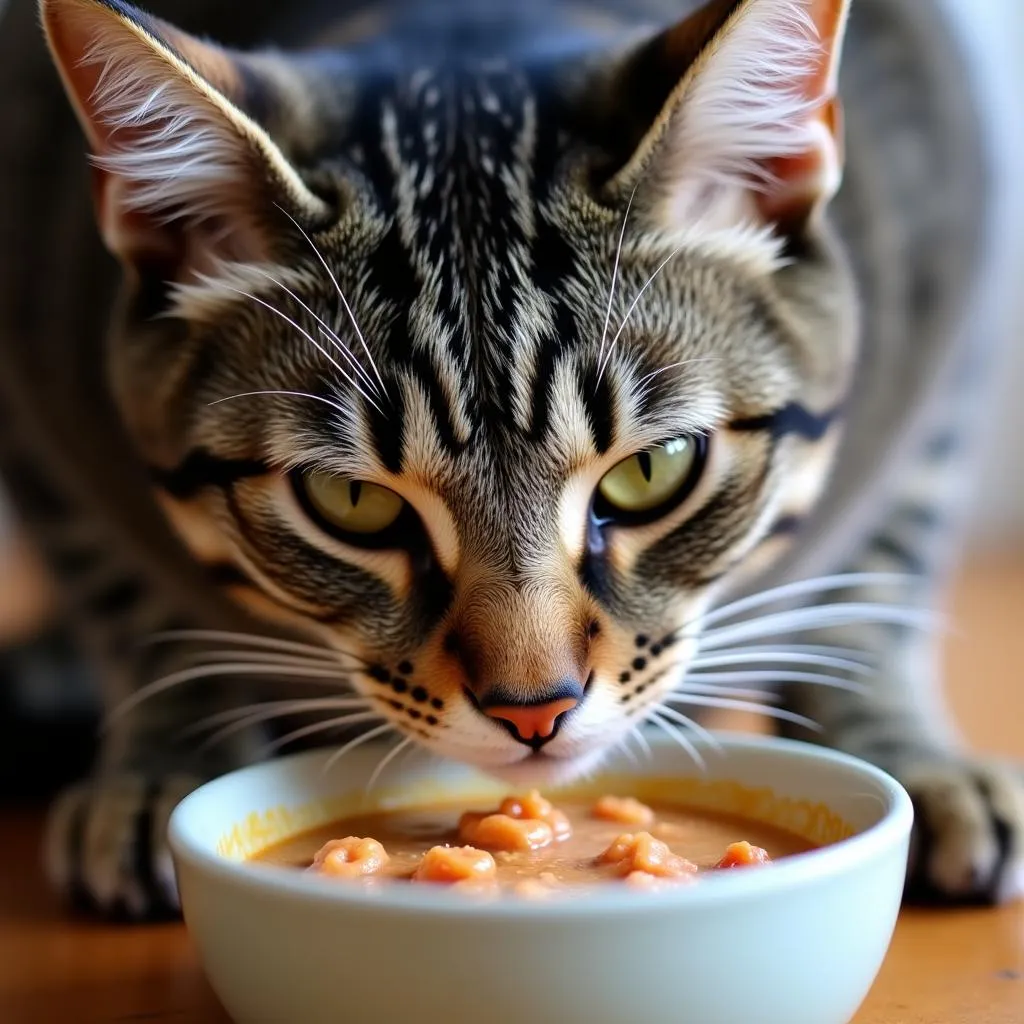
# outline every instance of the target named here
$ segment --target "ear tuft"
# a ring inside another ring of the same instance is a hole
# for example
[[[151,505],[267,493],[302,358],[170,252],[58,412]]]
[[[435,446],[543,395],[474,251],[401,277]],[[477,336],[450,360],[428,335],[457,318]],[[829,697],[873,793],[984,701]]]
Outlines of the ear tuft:
[[[700,12],[664,33],[658,41],[662,59],[683,61],[676,84],[643,140],[609,187],[621,195],[639,187],[642,207],[659,227],[678,227],[703,222],[728,225],[750,217],[782,224],[803,217],[833,196],[841,177],[836,71],[849,0],[715,0]]]
[[[100,229],[110,250],[130,261],[174,254],[188,262],[190,250],[213,247],[218,257],[256,259],[265,256],[261,230],[275,201],[308,223],[324,220],[331,213],[325,203],[313,194],[266,132],[240,106],[245,90],[241,65],[229,53],[146,16],[118,0],[42,0],[41,13],[53,56],[91,146],[96,174],[95,195]]]
[[[95,67],[99,72],[89,100],[95,127],[103,140],[93,160],[94,164],[122,181],[124,206],[167,222],[179,217],[197,222],[228,214],[232,203],[245,203],[238,189],[245,187],[250,170],[245,149],[232,121],[182,67],[172,69],[183,81],[167,75],[171,69],[148,66],[156,61],[140,61],[136,48],[111,37],[95,40],[82,57],[82,67]]]
[[[738,13],[731,27],[721,32],[698,59],[683,86],[682,103],[670,143],[675,161],[691,163],[708,180],[722,184],[765,179],[764,160],[799,153],[808,145],[807,123],[815,103],[798,87],[809,60],[816,60],[821,48],[812,23],[800,3],[770,1],[752,4]]]

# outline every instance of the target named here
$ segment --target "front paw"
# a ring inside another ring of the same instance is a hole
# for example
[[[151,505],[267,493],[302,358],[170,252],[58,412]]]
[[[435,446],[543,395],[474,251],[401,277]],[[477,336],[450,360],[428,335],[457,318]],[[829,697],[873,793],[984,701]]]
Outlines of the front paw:
[[[915,817],[906,895],[907,902],[931,904],[999,904],[1024,895],[1024,774],[995,764],[966,762],[950,759],[907,765],[897,774],[914,801]]]
[[[64,792],[49,812],[44,851],[46,869],[52,884],[78,908],[107,917],[132,920],[149,920],[178,915],[179,905],[172,863],[166,839],[167,821],[176,804],[202,781],[189,776],[175,776],[153,781],[138,775],[125,774],[84,782]]]

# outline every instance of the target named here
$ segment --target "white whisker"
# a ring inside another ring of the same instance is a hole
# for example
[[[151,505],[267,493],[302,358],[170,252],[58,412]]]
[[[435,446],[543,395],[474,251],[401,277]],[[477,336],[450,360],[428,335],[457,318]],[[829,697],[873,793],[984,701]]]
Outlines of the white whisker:
[[[652,381],[661,374],[672,370],[676,370],[694,363],[709,361],[717,361],[718,357],[708,356],[686,360],[668,365],[648,373],[633,384],[631,388],[631,399],[634,406],[639,407],[649,402],[652,391]]]
[[[339,710],[351,708],[369,708],[372,702],[367,698],[355,697],[344,698],[313,698],[297,700],[285,700],[265,701],[243,705],[210,715],[182,729],[178,735],[184,738],[195,735],[203,731],[244,718],[248,719],[253,715],[260,715],[252,721],[266,721],[275,718],[322,710]]]
[[[610,286],[605,320],[603,328],[598,356],[598,366],[599,370],[597,380],[599,384],[603,373],[602,364],[616,290],[622,247],[627,227],[629,214],[633,203],[638,186],[633,187],[625,212],[616,249]]]
[[[790,664],[837,668],[861,675],[872,674],[877,670],[861,661],[825,655],[776,652],[757,653],[741,652],[722,653],[707,657],[698,656],[688,664],[689,671],[707,668],[752,663],[766,666],[772,664]]]
[[[413,743],[411,746],[406,746],[405,750],[401,758],[401,762],[405,763],[412,757],[420,756],[427,761],[440,760],[439,756],[420,744]]]
[[[707,770],[706,763],[696,747],[685,734],[670,722],[662,718],[659,713],[660,709],[656,708],[648,712],[647,719],[664,732],[680,746],[694,761],[700,768],[702,772]]]
[[[630,731],[630,735],[636,740],[638,745],[644,752],[649,762],[653,759],[653,751],[640,726],[634,724]]]
[[[368,712],[344,716],[340,716],[315,723],[296,729],[275,739],[264,747],[264,756],[269,756],[288,744],[302,738],[335,729],[344,728],[354,724],[378,720],[383,716],[377,713]]]
[[[235,642],[257,648],[317,656],[331,659],[342,656],[351,658],[365,665],[366,661],[358,656],[349,652],[339,651],[327,646],[320,646],[263,635],[219,630],[172,630],[154,634],[145,641],[146,645],[157,643],[179,641],[210,642]]]
[[[406,737],[383,756],[371,775],[364,789],[365,794],[369,794],[388,766],[400,753],[409,748],[414,741],[412,737]]]
[[[350,422],[354,422],[351,410],[332,400],[324,397],[305,392],[278,390],[260,390],[235,394],[218,399],[208,403],[210,407],[243,398],[258,396],[277,396],[303,398],[313,400],[329,406],[339,412]]]
[[[319,325],[321,331],[340,353],[344,356],[355,372],[359,374],[370,388],[383,397],[378,388],[377,382],[368,374],[334,330],[307,304],[293,291],[266,271],[256,267],[261,274],[287,294],[311,316]]]
[[[713,734],[693,719],[675,709],[663,705],[658,707],[658,714],[668,717],[672,721],[691,731],[710,746],[717,753],[722,753],[722,745]]]
[[[714,672],[708,673],[696,672],[686,677],[700,683],[725,683],[762,682],[770,684],[775,683],[804,683],[839,689],[854,693],[861,694],[869,692],[869,688],[864,684],[830,675],[783,670],[778,672],[754,670],[732,672]]]
[[[247,663],[221,663],[210,666],[201,666],[177,671],[146,685],[116,706],[105,718],[103,729],[107,728],[141,703],[177,686],[205,678],[253,675],[271,675],[283,678],[292,677],[308,680],[327,679],[335,681],[339,680],[339,668],[285,668],[281,666]]]
[[[292,222],[308,243],[319,261],[323,266],[336,291],[361,345],[380,384],[381,392],[384,397],[388,397],[386,387],[354,314],[341,288],[336,276],[313,240],[295,218],[286,210],[279,206],[281,210]]]
[[[744,688],[712,683],[692,683],[688,676],[673,692],[683,692],[698,695],[719,696],[768,701],[779,701],[780,697],[769,690],[754,688]]]
[[[676,257],[682,248],[677,246],[656,269],[639,291],[627,311],[617,331],[610,344],[602,366],[599,370],[599,381],[610,360],[614,349],[630,318],[646,291],[659,275],[664,268]]]
[[[748,610],[790,598],[848,588],[875,586],[906,586],[914,582],[914,578],[904,574],[882,573],[847,573],[818,577],[778,586],[732,602],[714,609],[701,618],[702,625],[706,627],[722,620],[732,618]]]
[[[705,356],[692,358],[668,364],[646,374],[636,382],[636,387],[639,391],[650,381],[662,374],[672,370],[682,368],[696,363],[712,361],[719,361],[719,357],[715,356]]]
[[[865,668],[876,669],[873,655],[863,648],[854,648],[825,644],[816,645],[812,644],[788,643],[759,645],[743,643],[734,648],[719,648],[714,651],[715,656],[724,656],[731,653],[767,655],[782,654],[806,654],[828,656],[846,659],[856,662]],[[698,650],[697,659],[703,656]]]
[[[209,749],[234,734],[253,726],[283,716],[272,713],[257,713],[227,725],[210,735],[201,745],[201,750]],[[356,724],[360,722],[381,719],[382,715],[375,712],[353,710],[351,714],[337,716],[328,720],[333,725],[343,725]],[[277,749],[276,743],[281,747],[296,737],[294,732],[267,745],[264,753],[270,753]],[[304,735],[325,730],[324,719],[313,724],[318,728],[302,727],[310,731],[294,730]]]
[[[729,626],[720,627],[702,634],[701,649],[712,650],[730,644],[773,635],[810,631],[858,624],[895,625],[926,630],[936,628],[936,613],[917,608],[877,603],[842,603],[793,610],[771,614]]]
[[[665,703],[676,703],[729,710],[751,711],[772,718],[793,723],[820,732],[821,728],[817,723],[806,717],[787,710],[756,702],[704,696],[674,692],[664,698]]]
[[[629,744],[630,734],[625,735],[613,743],[613,749],[621,752],[630,762],[634,766],[639,766],[639,760],[636,754],[630,749]]]
[[[309,668],[326,668],[334,664],[340,672],[350,674],[354,669],[340,661],[334,661],[302,655],[242,649],[211,650],[196,650],[188,656],[193,660],[202,659],[210,664],[226,660],[242,663],[277,665],[284,667]]]
[[[300,334],[340,373],[363,398],[379,412],[383,415],[383,411],[374,399],[350,373],[307,331],[293,319],[272,304],[247,291],[239,289],[224,283],[222,287],[250,299],[274,314],[294,328]]]
[[[699,674],[693,675],[687,673],[671,692],[683,692],[696,695],[723,696],[761,700],[770,702],[782,700],[779,695],[766,688],[743,688],[726,685],[726,675]],[[646,686],[652,686],[668,676],[673,670],[671,666],[647,678]],[[736,681],[757,682],[759,677],[752,671],[745,673],[736,675]],[[770,681],[779,682],[779,673],[771,673]]]
[[[392,730],[396,727],[389,722],[386,723],[354,738],[336,751],[328,758],[322,770],[325,775],[339,760],[353,749]]]
[[[260,267],[256,267],[257,271],[292,298],[310,316],[317,322],[319,328],[329,340],[349,361],[354,371],[358,373],[372,390],[382,397],[386,397],[380,389],[382,385],[369,374],[333,328],[321,317],[298,295],[282,282]]]

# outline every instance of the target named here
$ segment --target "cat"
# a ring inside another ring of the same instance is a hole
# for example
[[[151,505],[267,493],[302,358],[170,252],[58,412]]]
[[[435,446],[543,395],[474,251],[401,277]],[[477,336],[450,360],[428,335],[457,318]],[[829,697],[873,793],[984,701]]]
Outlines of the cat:
[[[1019,770],[967,755],[942,710],[932,624],[953,555],[971,430],[985,382],[984,354],[969,331],[987,220],[985,147],[959,53],[936,10],[915,0],[661,0],[437,2],[259,4],[153,3],[192,32],[117,0],[40,0],[47,47],[87,142],[97,233],[120,267],[115,275],[87,222],[78,142],[32,34],[32,11],[16,0],[0,30],[6,136],[2,190],[14,228],[3,250],[3,479],[62,587],[66,620],[104,686],[108,714],[94,776],[56,801],[47,832],[47,869],[59,890],[101,914],[138,918],[174,912],[177,900],[163,829],[172,806],[197,783],[296,740],[385,738],[479,766],[513,783],[565,781],[656,727],[690,750],[702,707],[755,706],[763,683],[782,730],[873,760],[908,786],[918,811],[907,898],[995,903],[1021,892],[1024,801]],[[75,177],[34,192],[34,176],[61,165]],[[231,49],[193,34],[216,31]]]

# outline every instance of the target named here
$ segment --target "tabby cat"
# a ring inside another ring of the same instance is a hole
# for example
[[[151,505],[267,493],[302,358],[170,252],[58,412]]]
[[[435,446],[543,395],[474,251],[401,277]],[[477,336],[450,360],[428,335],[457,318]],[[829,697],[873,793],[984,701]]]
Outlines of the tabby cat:
[[[392,3],[218,3],[171,0],[153,6],[189,31],[116,0],[40,0],[44,36],[91,153],[91,194],[102,240],[121,265],[119,298],[84,217],[80,148],[35,44],[29,3],[14,0],[0,30],[6,212],[2,316],[5,481],[62,585],[67,618],[105,686],[109,714],[94,778],[64,795],[52,812],[46,857],[56,885],[101,912],[138,917],[174,910],[176,896],[163,833],[172,804],[196,782],[298,740],[398,741],[382,757],[415,748],[473,763],[514,782],[569,779],[656,727],[690,751],[703,707],[764,704],[785,729],[875,761],[909,786],[919,811],[908,894],[938,901],[997,901],[1021,891],[1024,794],[1017,769],[969,758],[942,713],[932,625],[948,563],[981,370],[968,331],[986,215],[984,149],[960,58],[935,5],[914,0],[597,0],[396,0]],[[50,165],[70,168],[64,187],[40,194],[33,178]],[[230,50],[190,33],[216,31]]]

